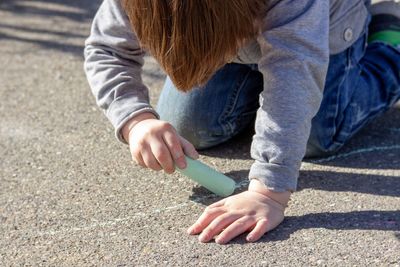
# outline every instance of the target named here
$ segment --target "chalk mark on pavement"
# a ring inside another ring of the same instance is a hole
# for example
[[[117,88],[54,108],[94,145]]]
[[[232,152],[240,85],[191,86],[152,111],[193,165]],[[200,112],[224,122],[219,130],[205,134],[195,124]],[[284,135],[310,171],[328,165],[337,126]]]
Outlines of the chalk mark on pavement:
[[[323,163],[335,160],[340,159],[346,158],[351,156],[366,153],[377,152],[381,151],[394,150],[400,149],[400,145],[395,145],[391,146],[376,146],[368,148],[363,148],[352,151],[346,153],[330,156],[326,158],[323,158],[315,160],[311,160],[308,162],[313,163]]]
[[[217,197],[213,194],[200,197],[189,200],[180,204],[167,207],[154,209],[148,213],[140,212],[134,214],[130,216],[122,218],[116,218],[112,220],[101,222],[97,222],[84,226],[61,229],[62,230],[53,230],[38,232],[37,231],[36,236],[46,236],[51,235],[70,234],[76,232],[84,231],[88,231],[92,230],[96,228],[107,227],[111,227],[116,225],[120,223],[123,223],[134,220],[136,218],[141,218],[146,217],[150,215],[164,212],[172,210],[176,210],[181,208],[186,207],[192,204],[197,204],[207,199]],[[400,149],[400,145],[394,145],[392,146],[378,146],[367,148],[363,148],[352,151],[346,153],[335,155],[325,158],[314,160],[308,161],[311,163],[323,163],[331,161],[338,159],[341,159],[360,154],[374,152]],[[235,189],[241,189],[249,184],[249,182],[246,178],[245,180],[238,182]]]

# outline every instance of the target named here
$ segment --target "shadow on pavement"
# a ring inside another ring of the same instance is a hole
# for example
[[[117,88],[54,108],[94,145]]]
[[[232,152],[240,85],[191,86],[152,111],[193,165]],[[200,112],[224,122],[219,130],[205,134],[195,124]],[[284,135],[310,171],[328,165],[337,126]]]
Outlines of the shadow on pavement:
[[[83,40],[87,37],[85,35],[70,31],[64,31],[54,30],[54,23],[59,24],[60,28],[64,28],[63,23],[89,23],[92,19],[101,2],[100,0],[48,0],[44,1],[36,0],[27,1],[11,0],[0,1],[0,11],[13,13],[14,17],[13,20],[7,24],[3,23],[0,24],[0,39],[9,40],[25,43],[35,44],[39,45],[45,49],[51,49],[77,55],[82,55],[83,51]],[[67,40],[79,38],[82,45],[74,44]],[[29,24],[23,20],[27,18],[31,21],[33,18],[35,23]],[[24,19],[17,20],[19,15]],[[63,40],[57,40],[62,36]]]
[[[396,176],[388,176],[364,174],[358,174],[327,171],[301,171],[300,174],[297,191],[300,191],[309,188],[325,191],[338,192],[354,192],[382,196],[400,197],[400,179]],[[243,187],[236,189],[235,194],[244,191],[247,187],[247,179],[248,171],[246,170],[227,172],[226,175],[234,179],[238,183],[243,184]],[[202,187],[194,187],[192,196],[193,200],[201,199],[210,194],[208,190]],[[200,203],[207,204],[202,202]]]
[[[210,157],[221,158],[240,159],[247,160],[251,159],[250,152],[250,148],[254,131],[253,126],[247,128],[242,132],[235,136],[227,142],[223,143],[211,148],[201,150],[198,152],[202,155]]]
[[[354,192],[382,196],[400,197],[400,179],[396,176],[388,176],[364,174],[358,174],[327,171],[301,171],[298,183],[298,191],[309,188],[326,191],[339,192]]]
[[[83,38],[87,37],[85,35],[67,32],[57,31],[45,29],[39,29],[31,27],[25,27],[14,25],[9,25],[2,23],[0,23],[0,29],[9,29],[15,31],[23,31],[32,32],[40,34],[49,34],[64,37]]]
[[[304,159],[304,162],[316,163],[321,165],[356,168],[383,169],[387,169],[386,162],[393,162],[392,158],[400,159],[400,127],[400,109],[396,108],[389,111],[379,118],[378,118],[368,125],[358,133],[334,156],[325,158],[308,159]],[[226,142],[209,149],[201,150],[200,154],[207,156],[218,158],[225,158],[251,160],[250,151],[251,144],[254,131],[251,126],[244,131]],[[379,164],[375,161],[368,160],[369,156],[365,156],[365,153],[372,153],[381,151],[385,154],[379,158]],[[399,168],[400,164],[393,168]]]
[[[32,0],[28,1],[12,0],[3,0],[0,4],[0,10],[10,11],[10,12],[23,14],[25,16],[39,15],[45,18],[52,17],[60,17],[82,22],[91,19],[101,2],[100,0]]]
[[[314,228],[322,228],[334,230],[367,230],[400,231],[400,210],[386,211],[370,210],[372,211],[357,211],[341,213],[337,212],[312,213],[301,216],[287,216],[284,221],[276,230],[272,231],[263,237],[259,242],[269,242],[286,240],[294,233],[299,230]],[[360,174],[356,174],[326,171],[301,171],[298,187],[298,191],[309,188],[338,192],[344,192],[348,191],[374,195],[385,196],[400,197],[400,177]],[[212,194],[204,188],[200,187],[193,187],[193,195],[189,198],[193,201],[207,206],[221,199],[221,198]],[[242,170],[227,173],[225,174],[233,178],[239,183],[245,185],[234,193],[238,193],[245,190],[248,171]],[[245,235],[242,235],[229,243],[238,244],[246,244]],[[400,240],[400,232],[395,233],[396,238]]]
[[[322,165],[338,167],[347,167],[361,169],[400,169],[400,109],[394,108],[389,111],[374,121],[365,128],[363,129],[353,138],[335,155],[326,158],[310,159],[305,159],[304,162],[307,162]]]
[[[69,44],[64,44],[51,41],[39,40],[35,40],[27,39],[2,33],[0,31],[0,39],[6,39],[21,42],[35,44],[39,45],[47,49],[52,49],[68,53],[74,54],[79,56],[83,55],[83,44],[82,46]]]
[[[320,170],[301,170],[298,182],[298,191],[310,188],[324,191],[339,192],[353,192],[381,196],[400,197],[400,180],[398,176],[368,174],[368,169],[400,170],[400,110],[394,109],[369,125],[358,134],[335,156],[317,160],[306,160],[311,163],[321,165],[364,170],[367,174],[355,172],[332,171],[332,167],[329,171]],[[322,228],[334,230],[368,230],[395,231],[395,237],[400,240],[400,210],[388,211],[369,210],[371,211],[355,211],[342,213],[336,212],[313,213],[300,216],[287,216],[282,224],[275,230],[265,235],[260,242],[266,242],[281,241],[289,238],[291,234],[299,230],[314,228]],[[202,151],[202,154],[213,157],[222,157],[238,159],[251,159],[248,151],[250,148],[252,131],[248,130],[229,141],[212,149]],[[194,187],[191,200],[208,206],[222,198],[211,194],[203,187]],[[247,183],[248,169],[225,173],[241,185],[235,193],[246,190],[248,182]],[[229,243],[246,244],[245,234]]]
[[[387,231],[396,231],[394,234],[396,238],[400,240],[400,211],[383,211],[369,210],[367,211],[357,211],[341,213],[337,212],[327,213],[313,213],[301,216],[287,216],[283,222],[275,229],[265,235],[257,242],[270,242],[281,241],[289,239],[292,234],[299,230],[319,228],[334,230],[364,230]],[[230,242],[230,244],[243,244],[247,243],[245,239],[245,233],[237,238]]]

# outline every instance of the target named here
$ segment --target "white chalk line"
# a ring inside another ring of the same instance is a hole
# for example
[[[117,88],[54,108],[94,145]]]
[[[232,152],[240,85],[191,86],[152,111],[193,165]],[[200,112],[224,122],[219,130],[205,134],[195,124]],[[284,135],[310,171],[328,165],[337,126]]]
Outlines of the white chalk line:
[[[378,146],[367,148],[358,149],[350,152],[331,156],[329,157],[315,160],[311,160],[308,162],[313,163],[323,163],[339,159],[347,158],[348,157],[359,154],[375,152],[381,151],[394,150],[400,149],[400,145],[394,145],[392,146]]]
[[[208,195],[192,199],[177,205],[162,208],[154,209],[147,213],[143,212],[139,212],[132,215],[128,217],[120,218],[116,218],[112,220],[101,222],[97,222],[84,226],[68,228],[57,230],[53,230],[43,231],[35,233],[35,236],[41,237],[42,236],[70,234],[75,232],[88,231],[98,228],[111,227],[115,226],[115,225],[131,221],[138,218],[143,218],[147,217],[152,214],[156,214],[172,210],[177,210],[181,208],[186,207],[192,204],[197,204],[205,200],[212,198],[216,198],[217,196],[213,194]],[[240,189],[245,186],[247,186],[249,182],[248,179],[240,182],[236,184],[236,189]]]
[[[366,173],[365,169],[363,169],[344,167],[326,165],[322,168],[324,172],[341,173],[345,174],[346,173],[355,175],[356,174],[363,175],[367,174]],[[397,172],[399,170],[397,169],[391,169],[386,168],[382,169],[372,169],[368,170],[368,175],[376,175],[388,177],[393,177],[393,173]],[[319,171],[315,169],[315,164],[308,162],[303,162],[302,165],[302,171]]]
[[[128,222],[138,218],[143,218],[147,217],[152,214],[155,214],[178,209],[188,206],[196,202],[193,200],[176,205],[163,208],[155,209],[147,213],[143,212],[139,212],[132,215],[128,217],[120,218],[116,218],[112,220],[101,222],[97,222],[84,226],[68,228],[57,230],[53,230],[38,232],[34,235],[39,237],[42,236],[46,236],[50,235],[53,236],[55,235],[70,234],[75,232],[88,231],[98,228],[111,227],[119,224]],[[206,198],[204,196],[204,201]],[[207,198],[209,197],[211,196],[207,196]]]
[[[35,235],[37,236],[56,235],[65,234],[82,231],[88,231],[97,228],[114,226],[118,224],[133,220],[136,218],[143,218],[155,213],[161,213],[166,211],[179,209],[188,206],[192,204],[196,204],[210,198],[215,198],[217,195],[207,195],[207,196],[196,198],[180,204],[163,208],[155,209],[148,213],[140,212],[136,213],[131,216],[123,218],[116,218],[112,220],[103,222],[98,222],[91,224],[85,226],[79,227],[68,228],[60,230],[52,230],[39,232]],[[315,163],[322,163],[332,161],[338,159],[342,159],[353,155],[380,151],[395,150],[400,149],[400,145],[395,145],[393,146],[385,146],[365,148],[360,149],[356,150],[346,153],[332,156],[325,158],[314,160],[308,162]],[[248,185],[250,182],[246,179],[236,184],[236,189],[240,189]]]

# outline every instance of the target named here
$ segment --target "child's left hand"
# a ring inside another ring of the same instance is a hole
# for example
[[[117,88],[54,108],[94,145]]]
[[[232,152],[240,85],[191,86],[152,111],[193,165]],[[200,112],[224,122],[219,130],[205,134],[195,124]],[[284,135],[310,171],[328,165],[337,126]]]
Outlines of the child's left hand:
[[[211,240],[217,235],[215,242],[219,244],[225,244],[237,236],[247,231],[250,231],[246,238],[250,243],[258,240],[267,232],[278,226],[284,220],[284,206],[273,200],[260,192],[248,191],[223,199],[207,207],[195,224],[188,229],[188,233],[192,235],[201,233],[198,239],[202,242],[207,242]]]

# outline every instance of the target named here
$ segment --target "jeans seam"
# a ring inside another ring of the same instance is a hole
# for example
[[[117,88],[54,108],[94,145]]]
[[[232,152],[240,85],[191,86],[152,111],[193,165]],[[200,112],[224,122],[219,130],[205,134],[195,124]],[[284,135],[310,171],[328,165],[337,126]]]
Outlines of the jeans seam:
[[[234,127],[231,122],[227,121],[226,118],[233,113],[235,107],[238,101],[240,93],[246,81],[247,81],[251,71],[250,69],[244,76],[242,80],[238,81],[235,85],[232,95],[229,99],[228,103],[225,107],[223,111],[218,119],[218,122],[221,126],[223,130],[224,134],[224,135],[233,134],[234,130]]]
[[[375,119],[378,114],[379,114],[378,109],[383,107],[385,105],[380,105],[382,106],[379,106],[376,113],[371,116],[369,116],[369,118],[361,123],[354,125],[356,127],[351,127],[351,131],[348,133],[344,134],[345,138],[346,136],[345,140],[333,140],[333,144],[331,148],[330,146],[330,150],[335,151],[342,147],[345,143],[368,123],[374,119]],[[342,136],[343,132],[342,132],[337,136]]]
[[[335,107],[334,111],[333,122],[332,129],[333,127],[333,133],[335,133],[337,132],[337,125],[336,120],[338,116],[339,112],[339,108],[340,98],[339,100],[340,95],[338,90],[335,90],[336,93],[334,107]],[[340,83],[338,84],[338,88],[341,88],[346,80],[346,74],[347,74],[349,69],[349,65],[350,49],[349,49],[346,54],[346,58],[347,62],[346,63],[345,72],[341,79]],[[334,134],[332,136],[331,142],[334,143],[336,135]]]
[[[360,66],[360,61],[364,57],[362,56],[358,61],[355,54],[356,53],[355,46],[358,44],[359,40],[357,40],[347,51],[346,55],[347,57],[347,64],[345,70],[345,74],[343,77],[343,79],[340,84],[339,87],[341,87],[348,76],[348,72],[353,68],[358,67],[360,68],[359,73],[360,76],[362,72],[362,68]],[[360,38],[362,38],[363,52],[362,54],[365,55],[366,50],[367,46],[368,34],[368,19],[364,29],[364,30],[361,34]],[[343,130],[337,135],[332,136],[332,140],[333,142],[342,143],[336,141],[341,138],[339,137],[345,135],[350,135],[352,127],[351,128],[352,123],[351,122],[350,129],[350,130],[345,129]],[[335,118],[337,118],[339,108],[337,104],[336,107],[337,105],[336,111]],[[337,132],[337,126],[335,122],[335,132]],[[341,102],[336,98],[338,101],[337,103]]]
[[[349,127],[339,130],[341,131],[336,130],[338,129],[338,125],[337,120],[339,112],[339,103],[341,102],[339,98],[340,96],[339,90],[335,90],[337,91],[336,101],[337,99],[334,121],[333,130],[334,128],[334,133],[331,138],[332,146],[332,147],[336,146],[335,150],[341,147],[341,146],[345,143],[341,141],[341,137],[343,136],[347,136],[352,132],[348,130]],[[347,64],[345,69],[345,73],[341,82],[338,88],[341,88],[348,77],[348,72],[350,71],[352,63],[351,64],[352,58],[351,48],[350,50],[349,48],[347,55],[348,64]]]
[[[363,48],[363,51],[359,61],[356,54],[357,52],[355,48],[359,41],[356,41],[353,46],[349,49],[347,56],[348,56],[348,65],[345,70],[346,74],[350,71],[351,68],[359,67],[358,76],[361,76],[363,69],[360,63],[365,54],[367,46],[368,34],[368,23],[369,25],[368,21],[365,26],[364,30],[361,35]],[[351,120],[351,121],[346,128],[342,129],[338,134],[333,136],[332,141],[338,145],[342,145],[346,142],[344,141],[340,141],[343,139],[348,140],[348,138],[352,135],[353,129],[353,123],[354,125],[353,118],[355,116],[350,116]],[[353,87],[357,87],[360,80],[358,78],[357,84]],[[344,80],[349,76],[344,74]],[[351,108],[352,104],[350,102],[349,107]],[[341,138],[344,137],[346,138]]]

